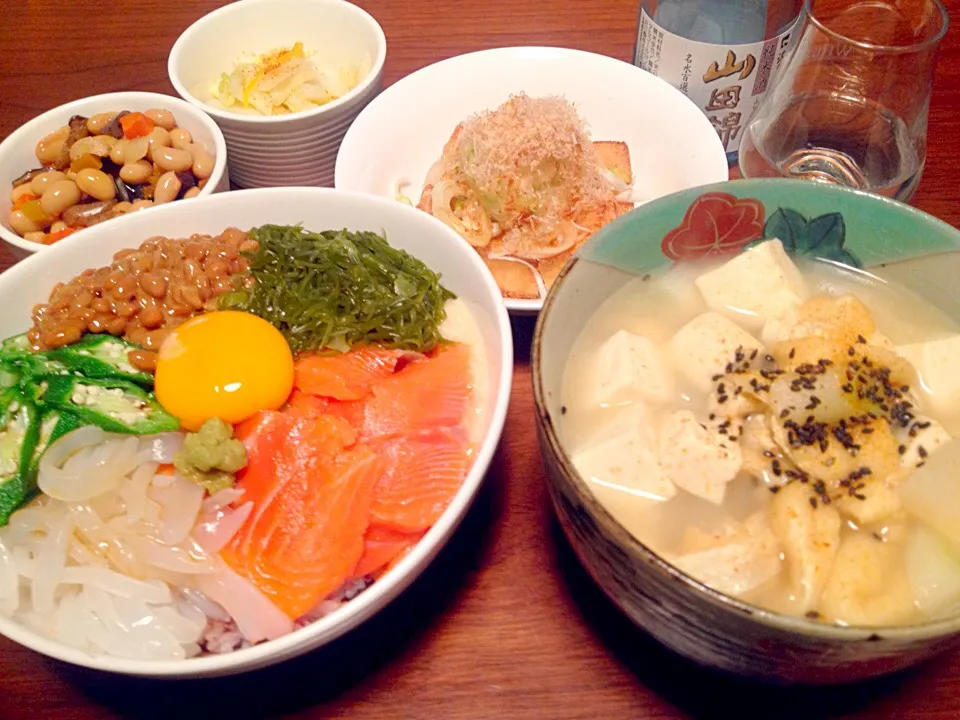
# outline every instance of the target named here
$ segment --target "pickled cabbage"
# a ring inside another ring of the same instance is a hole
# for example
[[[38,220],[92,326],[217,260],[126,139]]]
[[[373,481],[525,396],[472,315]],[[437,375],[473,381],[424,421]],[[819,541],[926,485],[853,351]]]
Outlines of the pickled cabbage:
[[[227,110],[254,112],[264,115],[275,115],[301,112],[322,106],[341,97],[357,86],[370,69],[370,62],[365,62],[355,66],[321,66],[311,60],[302,43],[298,42],[291,47],[277,49],[237,63],[231,73],[223,73],[213,87],[213,97]]]

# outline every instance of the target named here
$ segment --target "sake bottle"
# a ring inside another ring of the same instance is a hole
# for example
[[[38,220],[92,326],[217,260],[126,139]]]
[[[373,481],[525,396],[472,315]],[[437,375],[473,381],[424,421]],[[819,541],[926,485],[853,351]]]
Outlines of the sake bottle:
[[[803,0],[641,0],[633,64],[664,79],[689,97],[706,115],[718,133],[731,165],[736,163],[742,132],[788,58],[801,30]]]

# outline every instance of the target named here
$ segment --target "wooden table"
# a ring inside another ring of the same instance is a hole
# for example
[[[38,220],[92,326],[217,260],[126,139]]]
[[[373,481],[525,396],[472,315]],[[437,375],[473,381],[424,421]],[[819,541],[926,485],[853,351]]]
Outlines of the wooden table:
[[[860,686],[830,689],[778,690],[720,677],[685,663],[633,628],[584,575],[553,519],[535,439],[528,355],[532,322],[515,323],[516,361],[512,402],[500,450],[474,508],[450,545],[420,580],[385,612],[334,645],[277,668],[236,679],[172,683],[133,681],[78,671],[44,659],[8,641],[0,639],[0,718],[64,719],[130,717],[230,717],[473,718],[639,718],[847,718],[935,720],[960,717],[960,655],[938,659],[917,670]],[[106,4],[72,0],[4,0],[0,33],[0,138],[40,112],[78,97],[126,89],[174,93],[165,73],[168,50],[183,28],[223,3],[216,0],[115,0]],[[383,24],[388,40],[386,84],[439,59],[482,48],[528,44],[559,45],[630,59],[637,0],[359,0]],[[931,108],[928,162],[915,205],[960,226],[960,190],[956,140],[960,135],[960,36],[952,31],[943,45]],[[0,269],[13,260],[0,248]]]

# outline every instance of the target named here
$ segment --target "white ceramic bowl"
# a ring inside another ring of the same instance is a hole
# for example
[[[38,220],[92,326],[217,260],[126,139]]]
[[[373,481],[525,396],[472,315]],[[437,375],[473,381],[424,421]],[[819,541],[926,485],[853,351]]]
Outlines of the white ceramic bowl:
[[[186,237],[195,232],[218,233],[230,226],[248,228],[267,223],[301,224],[310,229],[346,228],[384,232],[391,245],[405,249],[442,274],[442,282],[469,305],[483,335],[489,368],[489,393],[485,413],[487,429],[468,476],[442,516],[408,555],[363,593],[332,614],[279,639],[233,653],[176,661],[135,661],[87,654],[42,636],[13,621],[0,616],[0,634],[45,655],[76,665],[122,674],[155,677],[196,677],[232,674],[273,664],[322,646],[368,619],[407,587],[430,562],[455,530],[478,490],[501,435],[511,389],[513,352],[510,325],[495,283],[472,248],[438,220],[402,204],[364,195],[317,188],[275,188],[230,192],[134,214],[91,228],[85,237],[71,237],[0,274],[0,338],[24,331],[29,326],[32,306],[47,299],[53,284],[70,279],[86,268],[108,265],[117,250],[137,246],[150,236]]]
[[[3,190],[0,202],[1,218],[0,237],[11,246],[12,254],[19,259],[40,251],[48,251],[51,247],[25,240],[6,226],[10,205],[9,191],[13,181],[25,172],[39,166],[35,153],[35,147],[38,141],[59,127],[66,125],[71,117],[78,114],[88,116],[101,112],[129,110],[142,111],[154,108],[168,109],[173,113],[179,126],[189,131],[195,140],[205,146],[215,157],[215,167],[208,183],[199,194],[204,196],[229,189],[226,150],[223,134],[209,116],[179,98],[162,94],[143,92],[116,92],[83,98],[52,109],[29,121],[8,136],[0,145],[0,186]],[[87,237],[88,229],[77,233],[78,237]]]
[[[336,153],[349,126],[367,103],[379,92],[386,53],[386,38],[377,21],[363,10],[343,0],[239,0],[206,15],[183,32],[170,51],[167,73],[180,96],[213,117],[223,131],[231,155],[230,166],[232,181],[243,188],[285,185],[333,186]],[[264,116],[227,110],[211,100],[213,83],[243,57],[299,42],[319,65],[369,66],[369,71],[356,87],[339,99],[312,110],[285,115]]]
[[[728,162],[718,135],[701,111],[685,95],[660,79],[628,63],[605,56],[569,49],[542,47],[515,47],[482,51],[451,58],[419,70],[389,87],[362,112],[345,137],[337,160],[335,184],[338,189],[364,192],[394,199],[396,182],[404,177],[411,182],[406,193],[416,204],[426,175],[458,123],[480,111],[497,108],[512,94],[523,92],[532,97],[556,94],[572,102],[589,126],[592,140],[623,141],[629,146],[637,199],[642,203],[689,187],[728,180]],[[542,305],[542,300],[504,300],[511,312],[536,313]]]

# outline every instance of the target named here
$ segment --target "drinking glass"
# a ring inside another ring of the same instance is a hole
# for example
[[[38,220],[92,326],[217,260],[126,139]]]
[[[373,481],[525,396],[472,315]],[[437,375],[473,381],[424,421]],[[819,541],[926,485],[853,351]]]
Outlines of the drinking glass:
[[[742,177],[790,177],[846,185],[907,201],[913,196],[925,163],[928,110],[937,48],[948,26],[947,12],[940,0],[805,0],[805,29],[791,59],[746,128],[738,157]]]

